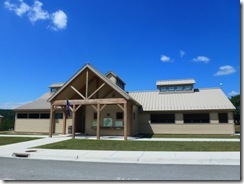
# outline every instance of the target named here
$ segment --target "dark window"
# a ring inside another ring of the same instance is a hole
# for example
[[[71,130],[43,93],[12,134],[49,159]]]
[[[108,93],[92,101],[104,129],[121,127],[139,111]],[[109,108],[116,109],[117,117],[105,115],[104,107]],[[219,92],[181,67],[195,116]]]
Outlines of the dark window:
[[[166,92],[167,91],[167,87],[160,87],[160,91],[162,92]]]
[[[185,86],[184,89],[186,91],[191,91],[192,90],[192,86]]]
[[[175,123],[175,115],[173,114],[151,114],[151,123]]]
[[[40,116],[41,119],[49,119],[50,117],[50,113],[41,113]]]
[[[18,119],[27,119],[28,115],[27,113],[18,113],[17,116]]]
[[[220,113],[218,114],[219,122],[220,123],[228,123],[228,117],[227,113]]]
[[[176,89],[176,91],[183,91],[183,86],[177,86]]]
[[[63,119],[63,113],[55,113],[55,119]]]
[[[39,119],[40,115],[39,113],[30,113],[29,115],[29,119]]]
[[[123,112],[117,112],[116,115],[116,119],[123,119]]]
[[[209,123],[210,120],[209,115],[208,113],[202,113],[200,114],[184,114],[184,123]]]
[[[170,86],[169,88],[168,86],[168,91],[175,91],[175,87],[174,86]]]
[[[93,115],[93,119],[96,120],[97,119],[97,115],[96,111]]]

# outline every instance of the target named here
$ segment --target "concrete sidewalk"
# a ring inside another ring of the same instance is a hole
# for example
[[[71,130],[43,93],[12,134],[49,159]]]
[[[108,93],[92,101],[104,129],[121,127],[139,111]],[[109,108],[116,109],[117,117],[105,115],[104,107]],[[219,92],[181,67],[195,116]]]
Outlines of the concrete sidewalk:
[[[42,145],[63,141],[70,139],[72,138],[68,135],[64,136],[55,136],[51,138],[46,137],[41,139],[18,143],[2,146],[0,146],[0,157],[16,158],[15,153],[29,156],[23,159],[31,159],[54,160],[72,161],[89,162],[99,162],[122,163],[133,163],[156,164],[183,164],[226,165],[240,165],[240,152],[168,152],[146,151],[105,151],[83,150],[68,150],[46,149],[38,149],[32,148]],[[131,138],[130,136],[129,140],[133,140],[137,141],[142,140],[153,141],[151,140],[172,141],[172,139],[172,138],[145,139]],[[124,138],[122,137],[102,136],[101,139],[108,140],[120,140]],[[95,139],[94,135],[91,137],[83,136],[77,136],[77,138],[82,139]],[[175,141],[182,141],[184,140],[178,139],[173,139]],[[201,141],[193,139],[187,141]],[[209,139],[205,140],[203,141],[209,141]]]

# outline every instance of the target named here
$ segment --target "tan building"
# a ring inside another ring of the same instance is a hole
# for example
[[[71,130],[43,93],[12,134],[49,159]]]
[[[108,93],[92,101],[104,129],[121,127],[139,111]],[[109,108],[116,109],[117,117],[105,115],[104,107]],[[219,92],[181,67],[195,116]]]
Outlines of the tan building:
[[[234,134],[234,129],[233,112],[235,108],[220,88],[200,89],[194,89],[195,79],[158,81],[156,84],[157,90],[153,91],[129,92],[125,92],[125,83],[114,73],[110,72],[105,75],[102,74],[90,65],[86,64],[83,68],[76,73],[70,80],[63,84],[54,84],[50,86],[50,92],[45,94],[35,101],[16,108],[15,131],[20,132],[49,132],[50,137],[54,133],[60,133],[65,134],[70,131],[75,138],[75,132],[78,132],[90,135],[96,135],[98,140],[101,135],[123,135],[126,140],[128,136],[147,133],[160,134]]]

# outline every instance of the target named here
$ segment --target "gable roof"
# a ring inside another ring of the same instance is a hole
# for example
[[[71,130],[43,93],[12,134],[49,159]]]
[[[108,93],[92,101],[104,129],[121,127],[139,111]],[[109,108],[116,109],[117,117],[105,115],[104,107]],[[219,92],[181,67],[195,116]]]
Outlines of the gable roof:
[[[48,99],[48,102],[50,102],[56,98],[63,90],[63,89],[67,88],[72,81],[80,74],[86,69],[88,68],[90,70],[95,74],[102,80],[106,83],[112,88],[125,98],[126,100],[130,100],[131,101],[137,105],[140,106],[140,104],[129,95],[128,94],[128,93],[123,90],[115,84],[105,76],[89,64],[86,64],[62,86],[61,89]]]
[[[144,92],[130,92],[129,95],[139,102],[142,105],[143,111],[183,111],[192,110],[190,111],[197,110],[232,110],[236,109],[220,88],[210,88],[208,89],[200,89],[196,92],[188,93],[167,93],[163,94],[158,91]]]

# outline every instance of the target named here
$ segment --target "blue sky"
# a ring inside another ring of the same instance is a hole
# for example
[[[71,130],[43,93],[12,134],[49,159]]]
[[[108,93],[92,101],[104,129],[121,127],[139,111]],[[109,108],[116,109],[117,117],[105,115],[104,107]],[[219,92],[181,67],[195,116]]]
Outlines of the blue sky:
[[[22,104],[36,99],[49,90],[48,86],[53,83],[60,82],[65,82],[84,65],[88,62],[105,75],[110,69],[126,82],[126,91],[155,90],[157,80],[194,78],[197,82],[195,88],[219,87],[221,82],[224,93],[228,96],[240,93],[240,2],[236,0],[118,0],[75,0],[71,1],[59,0],[52,1],[48,0],[3,0],[0,5],[0,21],[1,25],[0,34],[0,82],[1,86],[0,97],[0,108],[13,108]]]

